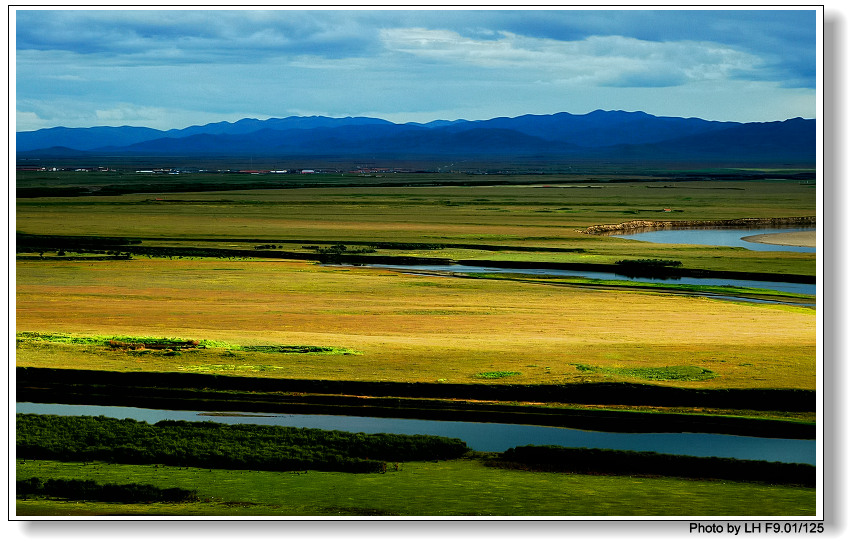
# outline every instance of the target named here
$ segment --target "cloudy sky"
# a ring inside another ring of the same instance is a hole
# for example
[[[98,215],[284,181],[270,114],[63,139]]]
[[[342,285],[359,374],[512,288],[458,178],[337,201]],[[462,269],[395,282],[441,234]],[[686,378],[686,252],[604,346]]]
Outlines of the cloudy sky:
[[[398,122],[464,118],[470,120],[527,114],[586,113],[596,109],[642,111],[657,115],[747,122],[816,117],[816,12],[810,10],[296,10],[20,10],[14,11],[16,131],[58,126],[145,126],[164,129],[249,117],[261,119],[296,115],[371,116]]]

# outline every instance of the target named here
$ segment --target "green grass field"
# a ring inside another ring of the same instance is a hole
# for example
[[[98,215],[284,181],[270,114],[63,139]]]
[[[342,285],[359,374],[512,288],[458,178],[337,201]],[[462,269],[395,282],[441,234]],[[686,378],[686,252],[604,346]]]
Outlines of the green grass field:
[[[77,515],[288,516],[383,515],[406,516],[660,516],[809,516],[815,513],[816,489],[731,482],[621,476],[597,476],[508,470],[488,467],[475,458],[436,462],[405,462],[399,470],[380,474],[349,474],[325,472],[268,472],[89,463],[68,463],[49,461],[17,461],[17,478],[43,477],[90,479],[103,483],[147,483],[163,488],[177,487],[196,490],[204,502],[180,504],[119,504],[49,500],[16,500],[17,515],[64,516]]]

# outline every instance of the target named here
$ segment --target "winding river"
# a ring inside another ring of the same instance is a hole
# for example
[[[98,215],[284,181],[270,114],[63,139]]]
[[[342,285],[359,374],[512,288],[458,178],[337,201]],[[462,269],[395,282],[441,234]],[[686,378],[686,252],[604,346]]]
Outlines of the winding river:
[[[816,295],[816,284],[733,279],[684,277],[656,278],[634,278],[615,273],[544,268],[513,268],[478,266],[457,264],[449,265],[405,265],[379,264],[366,266],[402,271],[425,272],[449,272],[465,274],[486,273],[505,273],[577,277],[602,280],[630,280],[643,283],[664,284],[678,284],[708,286],[729,286],[765,289],[797,294]],[[676,244],[688,244],[739,247],[760,251],[770,251],[815,252],[815,248],[809,247],[767,244],[747,241],[743,237],[762,235],[772,235],[802,231],[815,231],[815,228],[711,228],[694,229],[667,229],[651,231],[644,231],[631,234],[607,234],[611,236],[648,242]]]
[[[743,459],[815,464],[816,440],[766,438],[698,433],[629,433],[603,432],[529,425],[325,415],[278,414],[243,412],[208,412],[165,410],[128,407],[27,403],[17,403],[16,408],[17,413],[106,416],[116,418],[127,418],[154,423],[161,420],[211,421],[230,424],[257,424],[371,433],[423,434],[459,438],[476,451],[503,451],[512,447],[533,444],[643,451],[696,456],[710,456]]]
[[[758,288],[793,293],[812,295],[816,295],[816,284],[713,278],[678,277],[674,278],[631,278],[627,276],[615,273],[541,268],[542,269],[488,267],[452,264],[454,265],[365,265],[370,267],[391,269],[401,271],[426,272],[447,272],[467,274],[486,273],[506,273],[548,276],[565,276],[604,280],[630,280],[643,283],[682,284],[717,286],[723,286],[728,285],[737,287]]]

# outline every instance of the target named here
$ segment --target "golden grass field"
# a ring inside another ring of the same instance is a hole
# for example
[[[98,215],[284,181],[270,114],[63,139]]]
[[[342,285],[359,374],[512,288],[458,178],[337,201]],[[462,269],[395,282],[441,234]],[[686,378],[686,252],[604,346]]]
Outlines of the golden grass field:
[[[607,369],[622,368],[693,366],[713,370],[719,377],[697,382],[679,381],[668,384],[696,387],[815,388],[815,310],[805,308],[729,302],[667,294],[601,290],[515,282],[411,275],[372,269],[326,267],[310,263],[262,260],[252,261],[137,259],[129,261],[66,262],[19,261],[17,265],[16,330],[104,335],[157,336],[230,341],[241,344],[298,344],[344,347],[359,351],[363,355],[271,354],[267,353],[196,351],[177,356],[147,355],[70,345],[22,344],[17,351],[17,365],[133,371],[196,371],[272,377],[356,380],[478,382],[477,374],[496,371],[520,372],[501,381],[512,383],[544,383],[641,380],[607,371],[581,370],[578,365]]]

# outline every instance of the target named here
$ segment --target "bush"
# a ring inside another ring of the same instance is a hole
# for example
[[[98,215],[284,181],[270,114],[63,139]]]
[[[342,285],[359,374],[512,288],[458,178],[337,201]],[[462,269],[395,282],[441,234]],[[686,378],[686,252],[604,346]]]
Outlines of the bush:
[[[675,268],[682,266],[682,262],[677,260],[649,259],[629,260],[625,259],[614,262],[619,268],[618,272],[632,278],[639,277],[663,277],[676,276]]]
[[[682,266],[682,262],[677,260],[649,259],[628,260],[627,259],[616,261],[615,264],[620,266],[650,268],[673,268]]]
[[[483,372],[475,375],[474,377],[482,379],[497,379],[515,376],[521,375],[521,372],[509,371],[493,371],[489,372]]]
[[[100,484],[91,480],[65,479],[50,479],[44,480],[34,477],[26,480],[20,480],[16,482],[16,493],[17,497],[45,496],[73,500],[90,500],[110,502],[130,503],[151,502],[191,502],[199,500],[196,491],[174,488],[162,489],[152,485],[144,484]]]

